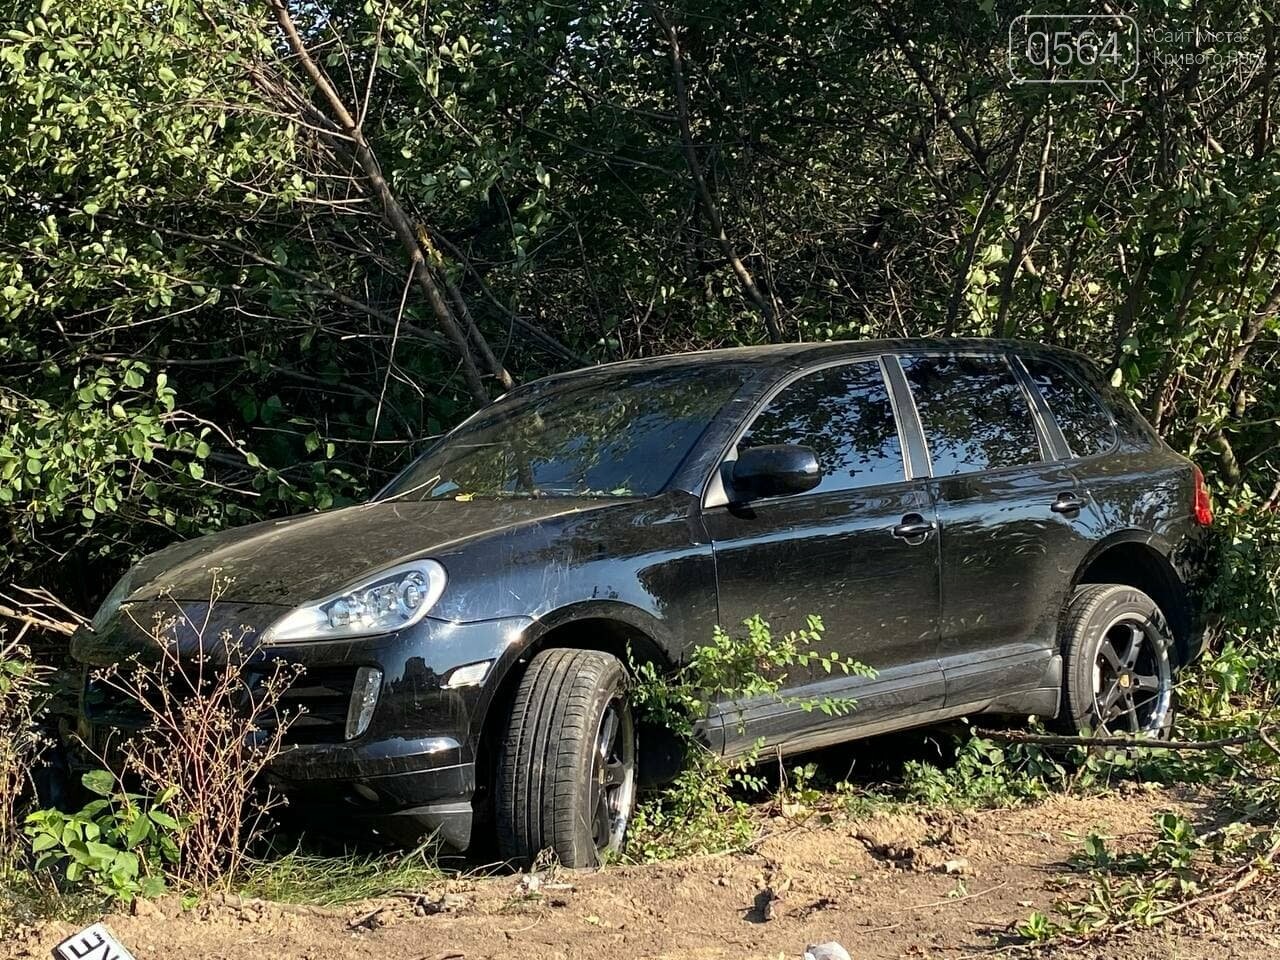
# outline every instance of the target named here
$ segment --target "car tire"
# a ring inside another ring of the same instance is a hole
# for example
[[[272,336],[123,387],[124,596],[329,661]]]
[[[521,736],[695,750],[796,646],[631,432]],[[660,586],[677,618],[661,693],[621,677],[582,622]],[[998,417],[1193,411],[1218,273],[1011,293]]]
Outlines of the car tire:
[[[1063,694],[1058,723],[1067,733],[1083,736],[1140,736],[1165,740],[1171,734],[1176,708],[1176,645],[1169,624],[1155,601],[1141,591],[1123,584],[1088,584],[1076,590],[1063,625]]]
[[[500,855],[518,866],[528,866],[547,850],[566,868],[596,867],[621,851],[634,804],[636,784],[636,740],[625,667],[616,657],[596,650],[550,649],[537,654],[530,662],[515,693],[507,729],[498,751],[495,804],[496,829]]]

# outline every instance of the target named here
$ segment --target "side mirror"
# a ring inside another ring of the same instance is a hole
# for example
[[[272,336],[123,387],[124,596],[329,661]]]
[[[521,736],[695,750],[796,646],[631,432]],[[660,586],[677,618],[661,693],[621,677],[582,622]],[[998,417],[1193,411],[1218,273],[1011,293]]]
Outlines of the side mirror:
[[[811,448],[797,445],[763,445],[741,451],[732,468],[732,485],[735,492],[748,497],[762,497],[783,496],[805,492],[817,486],[823,476],[816,454]]]

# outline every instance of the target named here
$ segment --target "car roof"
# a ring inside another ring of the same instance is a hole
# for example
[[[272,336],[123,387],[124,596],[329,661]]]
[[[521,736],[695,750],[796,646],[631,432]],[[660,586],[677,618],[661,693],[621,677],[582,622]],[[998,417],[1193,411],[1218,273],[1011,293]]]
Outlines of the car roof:
[[[997,338],[899,338],[772,344],[712,349],[616,361],[557,374],[545,379],[558,379],[592,371],[642,369],[667,367],[724,365],[789,370],[824,361],[889,353],[930,352],[1012,351],[1022,355],[1038,355],[1090,362],[1078,353],[1061,347],[1029,341]]]

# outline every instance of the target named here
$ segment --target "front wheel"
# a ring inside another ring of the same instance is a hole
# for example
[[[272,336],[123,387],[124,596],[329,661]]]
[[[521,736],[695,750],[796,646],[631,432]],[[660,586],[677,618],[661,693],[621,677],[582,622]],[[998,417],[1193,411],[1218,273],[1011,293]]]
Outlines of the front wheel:
[[[526,866],[547,849],[566,867],[595,867],[621,850],[634,804],[636,785],[636,735],[631,705],[627,695],[627,674],[620,660],[601,651],[551,648],[533,657],[516,691],[506,735],[500,747],[497,768],[496,820],[499,849],[505,859]]]
[[[1059,718],[1063,727],[1077,735],[1168,737],[1172,731],[1176,702],[1174,686],[1174,642],[1168,623],[1155,602],[1143,592],[1124,585],[1090,584],[1076,591],[1063,628],[1064,692]]]

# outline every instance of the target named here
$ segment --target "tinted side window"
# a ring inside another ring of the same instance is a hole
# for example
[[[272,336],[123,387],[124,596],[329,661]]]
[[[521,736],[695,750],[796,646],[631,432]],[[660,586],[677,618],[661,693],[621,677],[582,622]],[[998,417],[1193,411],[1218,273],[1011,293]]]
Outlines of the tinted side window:
[[[1098,378],[1096,370],[1090,371],[1085,364],[1071,365],[1072,372],[1091,385],[1113,416],[1117,428],[1122,440],[1127,443],[1135,443],[1148,448],[1156,438],[1155,432],[1122,389],[1113,386],[1105,379]]]
[[[900,361],[911,388],[930,450],[934,476],[946,476],[1039,462],[1041,457],[1037,433],[1028,403],[1007,362],[1001,357],[953,356],[905,356]]]
[[[830,492],[905,480],[904,461],[889,396],[878,362],[867,361],[826,368],[803,377],[783,389],[754,420],[737,445],[739,450],[770,444],[798,444],[814,449],[824,473],[816,492]]]
[[[1083,458],[1105,453],[1113,447],[1116,437],[1110,418],[1091,392],[1074,377],[1054,363],[1034,358],[1024,358],[1023,362],[1041,395],[1048,405],[1074,456]]]

